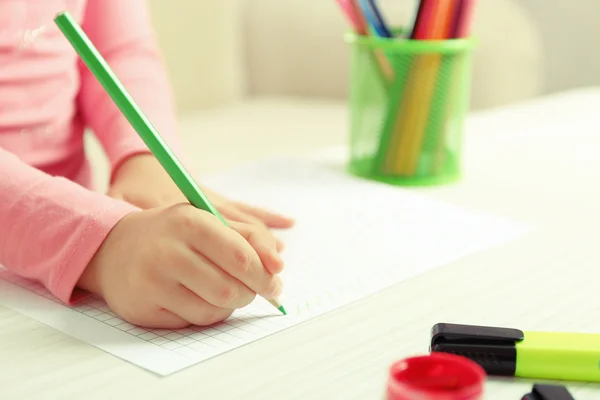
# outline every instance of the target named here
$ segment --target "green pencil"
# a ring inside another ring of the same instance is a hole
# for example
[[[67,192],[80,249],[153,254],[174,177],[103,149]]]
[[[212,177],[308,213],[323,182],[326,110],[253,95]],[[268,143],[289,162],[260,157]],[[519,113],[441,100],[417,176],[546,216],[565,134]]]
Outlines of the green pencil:
[[[194,180],[132,98],[92,42],[68,11],[57,14],[54,20],[56,24],[71,44],[75,50],[127,119],[174,182],[193,206],[211,213],[220,219],[224,225],[228,224],[212,204]],[[268,299],[269,302],[285,315],[286,311],[278,299]]]

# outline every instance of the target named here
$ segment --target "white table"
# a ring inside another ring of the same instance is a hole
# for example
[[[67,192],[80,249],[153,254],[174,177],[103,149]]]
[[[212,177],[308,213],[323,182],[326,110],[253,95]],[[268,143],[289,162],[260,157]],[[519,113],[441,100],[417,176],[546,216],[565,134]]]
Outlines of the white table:
[[[0,308],[0,397],[4,399],[36,398],[143,399],[378,399],[382,396],[390,363],[403,357],[427,352],[430,327],[438,321],[511,326],[523,329],[551,329],[600,331],[598,283],[600,279],[600,253],[597,249],[600,214],[600,90],[586,89],[472,116],[467,123],[465,177],[459,185],[420,190],[426,195],[529,222],[540,229],[535,233],[497,249],[484,252],[406,282],[357,303],[162,379],[8,309]],[[228,150],[229,163],[280,151],[303,151],[345,141],[346,115],[342,104],[281,104],[260,102],[249,108],[229,110],[231,119],[207,115],[183,122],[187,143],[200,149],[201,131],[220,132],[209,146],[228,146],[242,128],[249,130],[239,149]],[[510,382],[490,379],[486,389],[488,399],[517,400],[531,388],[531,382]],[[600,385],[570,385],[577,399],[600,399]],[[340,163],[344,153],[336,149],[319,154],[320,161]],[[191,159],[198,174],[207,171],[212,159]],[[297,124],[292,118],[303,116],[308,120]],[[418,324],[406,325],[417,316],[422,316]]]

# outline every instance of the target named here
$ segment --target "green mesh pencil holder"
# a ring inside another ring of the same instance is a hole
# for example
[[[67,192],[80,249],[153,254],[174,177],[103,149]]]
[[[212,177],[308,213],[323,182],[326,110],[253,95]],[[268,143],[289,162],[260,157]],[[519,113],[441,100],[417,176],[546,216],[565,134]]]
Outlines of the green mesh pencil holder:
[[[369,37],[348,34],[345,39],[352,47],[349,102],[350,112],[350,155],[348,170],[354,175],[398,185],[430,185],[450,182],[460,178],[461,169],[462,131],[463,121],[468,110],[471,74],[472,52],[476,42],[472,38],[431,41]]]

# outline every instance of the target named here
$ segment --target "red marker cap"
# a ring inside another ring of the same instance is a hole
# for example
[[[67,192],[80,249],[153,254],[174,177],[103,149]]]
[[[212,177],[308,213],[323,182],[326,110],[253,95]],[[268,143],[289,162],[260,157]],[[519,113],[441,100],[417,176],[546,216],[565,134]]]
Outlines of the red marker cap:
[[[467,358],[447,353],[435,352],[428,355],[413,357],[396,362],[391,366],[387,389],[387,400],[482,400],[483,398],[486,374],[482,367]]]

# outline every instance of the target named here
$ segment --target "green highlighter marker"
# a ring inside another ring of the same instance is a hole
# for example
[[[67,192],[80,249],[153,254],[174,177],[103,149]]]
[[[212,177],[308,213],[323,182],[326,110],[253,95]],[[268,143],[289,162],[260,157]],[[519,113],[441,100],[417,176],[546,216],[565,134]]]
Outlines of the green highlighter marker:
[[[430,351],[445,352],[460,355],[477,362],[490,375],[519,377],[523,378],[591,382],[600,382],[600,334],[523,331],[516,329],[439,323],[435,325],[432,330]]]
[[[223,224],[227,225],[225,220],[212,204],[203,192],[132,98],[88,37],[68,11],[57,15],[54,20],[56,24],[71,44],[80,57],[107,92],[123,114],[174,182],[193,206],[211,213],[221,220]],[[286,311],[276,298],[267,300],[285,315]]]

